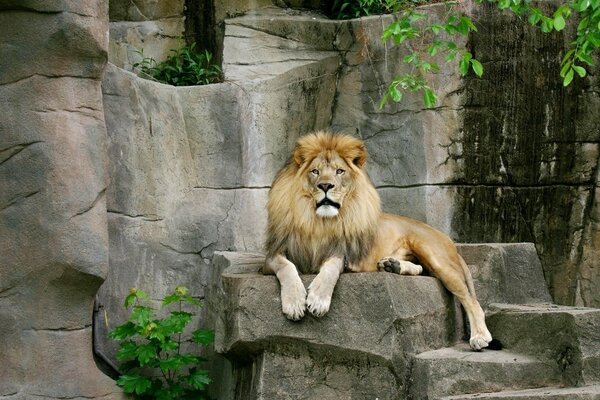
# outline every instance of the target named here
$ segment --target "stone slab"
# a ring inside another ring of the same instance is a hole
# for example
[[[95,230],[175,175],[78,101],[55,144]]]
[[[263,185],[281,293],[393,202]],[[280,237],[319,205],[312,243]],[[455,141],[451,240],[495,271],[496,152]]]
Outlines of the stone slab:
[[[444,397],[443,400],[466,400],[475,399],[498,400],[596,400],[600,399],[600,386],[594,385],[589,386],[561,388],[549,387],[516,391],[506,391],[494,393],[481,393],[469,395],[463,395]]]
[[[481,352],[472,352],[467,344],[459,346],[435,350],[419,354],[415,357],[410,376],[411,381],[410,390],[412,398],[433,400],[453,395],[469,393],[494,392],[503,390],[533,388],[555,385],[562,383],[560,373],[557,366],[534,357],[505,351],[497,351],[485,350]]]
[[[558,366],[567,385],[578,385],[596,383],[600,381],[600,349],[598,345],[600,341],[600,309],[560,306],[551,304],[529,305],[517,305],[495,304],[490,307],[490,313],[487,318],[488,326],[493,335],[509,350],[525,354],[535,355],[541,359],[547,360]]]

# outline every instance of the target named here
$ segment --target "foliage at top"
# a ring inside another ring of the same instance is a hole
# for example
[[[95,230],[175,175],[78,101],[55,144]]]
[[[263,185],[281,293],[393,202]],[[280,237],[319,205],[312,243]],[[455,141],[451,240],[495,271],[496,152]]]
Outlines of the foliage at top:
[[[190,45],[186,45],[180,40],[181,44],[179,48],[170,50],[170,55],[163,61],[159,63],[153,58],[143,56],[143,49],[139,52],[143,59],[132,66],[139,69],[141,73],[147,75],[160,82],[176,86],[205,85],[222,81],[222,73],[221,69],[218,65],[213,63],[213,56],[209,51],[195,52],[196,43],[195,42]]]
[[[397,46],[402,44],[408,49],[421,48],[425,51],[412,50],[403,58],[402,62],[409,65],[409,72],[395,77],[388,87],[379,106],[384,106],[388,100],[401,101],[406,91],[422,93],[423,102],[426,107],[434,107],[437,103],[437,96],[434,90],[429,84],[429,77],[440,70],[439,60],[442,55],[445,63],[456,63],[459,73],[464,76],[471,71],[480,78],[484,74],[483,64],[463,47],[458,46],[455,39],[461,36],[465,37],[478,30],[470,17],[458,11],[457,2],[445,1],[446,15],[441,21],[431,22],[427,21],[427,15],[415,9],[418,5],[435,2],[430,0],[333,0],[329,13],[332,18],[341,19],[356,18],[373,14],[395,13],[395,21],[384,29],[382,36],[384,42],[390,41]],[[564,86],[568,86],[576,76],[585,77],[589,71],[585,69],[594,65],[592,55],[600,46],[600,0],[568,0],[556,7],[553,12],[546,13],[539,7],[534,6],[533,0],[473,0],[479,5],[485,2],[495,5],[498,9],[510,11],[546,33],[564,30],[570,18],[575,18],[577,25],[574,38],[568,50],[562,56],[560,76]]]
[[[177,399],[204,399],[204,389],[211,381],[206,370],[198,368],[199,363],[207,360],[192,353],[182,352],[181,343],[194,343],[200,346],[208,346],[214,341],[214,335],[212,331],[200,329],[192,332],[187,339],[183,337],[185,328],[191,321],[194,313],[183,310],[183,304],[189,308],[200,307],[201,303],[190,295],[185,287],[180,286],[162,300],[162,306],[177,305],[165,318],[157,318],[153,308],[141,304],[141,301],[147,299],[148,295],[142,291],[132,288],[125,300],[125,308],[133,307],[128,321],[108,333],[110,338],[120,342],[117,358],[121,363],[120,368],[121,377],[116,382],[127,394],[135,394],[144,399],[172,400]]]
[[[411,6],[425,3],[429,0],[334,0],[328,12],[330,17],[338,20],[345,19],[357,18],[365,16],[380,14],[386,14],[396,12],[402,7]]]

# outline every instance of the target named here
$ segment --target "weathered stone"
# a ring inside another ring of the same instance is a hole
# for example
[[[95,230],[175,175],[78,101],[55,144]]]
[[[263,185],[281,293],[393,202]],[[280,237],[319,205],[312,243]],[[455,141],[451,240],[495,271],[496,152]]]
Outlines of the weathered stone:
[[[411,372],[411,393],[414,399],[438,399],[446,396],[469,393],[496,392],[506,390],[532,388],[562,384],[561,376],[557,366],[532,357],[506,351],[497,352],[493,351],[474,352],[466,345],[440,349],[422,353],[415,357]]]
[[[278,284],[274,276],[265,276],[256,272],[264,262],[264,257],[239,255],[232,253],[217,253],[213,261],[216,271],[226,268],[221,276],[221,282],[216,275],[209,291],[209,307],[215,310],[216,350],[235,360],[250,359],[252,364],[244,363],[246,369],[258,371],[254,376],[238,372],[237,386],[251,385],[255,398],[294,398],[319,395],[326,399],[349,398],[361,398],[368,393],[382,399],[395,399],[401,391],[403,384],[393,371],[395,367],[403,372],[406,367],[405,355],[447,345],[453,342],[455,336],[453,304],[447,293],[436,279],[428,277],[406,277],[385,273],[342,275],[334,293],[331,310],[325,317],[319,319],[308,316],[298,323],[287,320],[281,312]],[[306,286],[314,276],[303,276],[303,280]],[[356,316],[360,316],[361,323],[357,323]],[[240,367],[234,362],[234,370]],[[357,378],[348,379],[348,374]],[[283,378],[285,386],[280,385]],[[251,393],[247,398],[254,398]]]
[[[155,20],[163,18],[182,17],[185,4],[185,0],[109,0],[109,17],[111,22],[116,21],[138,21]]]
[[[532,303],[548,303],[552,301],[545,283],[541,266],[533,243],[520,243],[518,244],[458,244],[458,250],[468,264],[472,273],[478,298],[484,309],[492,303],[511,303],[515,304]]]
[[[507,349],[525,354],[530,354],[552,363],[559,368],[566,383],[572,385],[580,385],[600,382],[600,350],[597,345],[600,340],[600,310],[591,308],[580,308],[551,305],[507,305],[497,304],[490,308],[491,313],[487,319],[489,328]]]
[[[566,388],[547,387],[536,389],[529,389],[517,391],[506,391],[495,393],[479,393],[471,395],[463,395],[444,397],[443,400],[465,400],[474,399],[497,400],[596,400],[600,399],[600,386],[592,385],[593,386]]]
[[[144,58],[151,58],[159,62],[163,61],[172,54],[171,50],[179,49],[184,43],[182,39],[184,32],[184,22],[183,18],[171,18],[167,19],[135,22],[122,21],[124,22],[110,22],[109,61],[117,66],[129,70],[133,69],[134,64],[140,62]]]
[[[221,366],[215,383],[224,390],[224,398],[311,398],[317,395],[324,399],[377,397],[381,398],[440,399],[448,396],[490,392],[503,392],[568,384],[590,384],[598,381],[600,310],[548,305],[488,304],[499,299],[516,303],[545,301],[551,299],[541,276],[541,266],[532,243],[516,244],[480,244],[458,245],[472,272],[479,297],[488,310],[488,325],[494,337],[503,344],[505,350],[472,352],[466,343],[454,345],[464,329],[452,298],[436,279],[429,277],[410,277],[384,273],[342,274],[335,289],[330,312],[320,319],[308,315],[298,322],[288,321],[281,312],[280,288],[276,277],[260,275],[265,257],[257,254],[217,252],[212,260],[213,273],[208,290],[208,324],[214,324],[216,334],[215,349],[227,359],[215,355],[215,365]],[[314,275],[301,276],[306,287]]]
[[[145,80],[112,65],[108,67],[103,86],[109,142],[109,167],[111,179],[107,194],[111,248],[111,271],[99,294],[99,303],[108,316],[111,328],[125,320],[126,314],[121,305],[129,287],[140,287],[159,299],[179,284],[188,285],[201,295],[207,280],[207,264],[214,251],[232,249],[257,250],[262,248],[266,222],[265,204],[269,185],[279,167],[288,157],[289,149],[306,129],[318,129],[326,126],[333,99],[337,58],[329,56],[321,62],[308,64],[292,70],[275,79],[257,83],[226,83],[197,87],[173,87]],[[97,341],[97,351],[114,360],[114,344],[100,337]],[[101,322],[104,313],[97,313],[97,321]]]
[[[100,83],[106,60],[107,3],[103,1],[87,1],[68,4],[62,1],[7,1],[0,6],[0,35],[2,39],[2,61],[0,65],[0,181],[0,251],[2,258],[0,278],[0,398],[122,398],[121,390],[96,368],[91,351],[91,313],[95,294],[108,271],[108,234],[106,212],[106,137]]]

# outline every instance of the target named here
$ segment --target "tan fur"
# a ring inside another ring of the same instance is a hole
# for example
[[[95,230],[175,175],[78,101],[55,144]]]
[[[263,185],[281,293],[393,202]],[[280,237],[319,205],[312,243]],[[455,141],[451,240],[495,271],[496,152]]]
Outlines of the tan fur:
[[[382,213],[378,194],[363,168],[367,158],[364,143],[357,138],[325,132],[317,132],[302,137],[298,142],[289,161],[278,174],[270,190],[268,203],[267,258],[264,273],[276,273],[281,283],[283,311],[288,318],[296,320],[303,317],[305,308],[319,317],[328,311],[332,292],[345,263],[348,270],[358,272],[381,271],[386,261],[396,260],[400,266],[397,273],[420,274],[418,263],[439,279],[463,304],[471,325],[471,348],[478,350],[487,346],[492,339],[485,323],[485,316],[475,296],[471,274],[450,238],[427,224],[401,216]],[[306,294],[297,273],[319,273]],[[331,202],[319,207],[325,196]]]

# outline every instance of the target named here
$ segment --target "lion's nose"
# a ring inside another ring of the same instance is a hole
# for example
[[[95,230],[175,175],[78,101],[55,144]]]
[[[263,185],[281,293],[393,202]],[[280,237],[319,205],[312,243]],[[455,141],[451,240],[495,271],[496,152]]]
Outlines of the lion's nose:
[[[334,187],[334,184],[330,183],[321,183],[317,185],[324,193],[327,193],[328,190]]]

